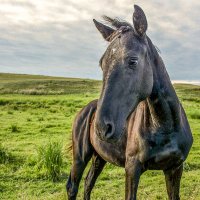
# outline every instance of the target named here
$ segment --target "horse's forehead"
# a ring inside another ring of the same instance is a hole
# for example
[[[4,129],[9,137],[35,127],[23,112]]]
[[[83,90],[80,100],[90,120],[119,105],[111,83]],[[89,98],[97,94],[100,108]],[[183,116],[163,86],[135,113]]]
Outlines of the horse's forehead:
[[[137,38],[133,33],[129,34],[127,34],[124,38],[123,36],[121,43],[123,48],[124,47],[126,49],[130,50],[136,48],[140,46],[140,42]]]
[[[140,46],[140,42],[137,38],[132,31],[128,32],[125,34],[121,36],[123,37],[118,38],[118,41],[117,39],[111,44],[110,48],[112,52],[113,53],[114,53],[118,50],[128,51],[130,50],[134,50],[134,49],[138,50],[138,49],[141,45]]]

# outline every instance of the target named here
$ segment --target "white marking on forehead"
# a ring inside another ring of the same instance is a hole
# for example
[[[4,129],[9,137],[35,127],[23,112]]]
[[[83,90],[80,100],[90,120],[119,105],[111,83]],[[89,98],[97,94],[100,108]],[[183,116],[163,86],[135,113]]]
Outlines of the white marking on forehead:
[[[113,48],[112,50],[112,54],[114,54],[116,50],[116,48]]]

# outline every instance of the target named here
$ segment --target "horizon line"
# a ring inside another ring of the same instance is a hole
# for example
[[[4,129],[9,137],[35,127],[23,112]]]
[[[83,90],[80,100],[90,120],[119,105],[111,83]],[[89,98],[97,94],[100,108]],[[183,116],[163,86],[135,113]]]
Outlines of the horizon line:
[[[49,75],[42,74],[32,73],[33,74],[25,73],[18,73],[4,72],[0,72],[0,74],[10,74],[23,75],[27,75],[40,76],[53,77],[57,78],[55,77],[62,78],[72,78],[77,79],[75,78],[79,79],[77,78],[81,79],[85,79],[98,80],[98,81],[103,79],[92,78],[90,77],[83,77],[69,76],[65,76],[55,75],[57,76]],[[176,83],[187,83],[200,84],[200,80],[196,80],[180,79],[172,80],[170,79],[173,84]]]

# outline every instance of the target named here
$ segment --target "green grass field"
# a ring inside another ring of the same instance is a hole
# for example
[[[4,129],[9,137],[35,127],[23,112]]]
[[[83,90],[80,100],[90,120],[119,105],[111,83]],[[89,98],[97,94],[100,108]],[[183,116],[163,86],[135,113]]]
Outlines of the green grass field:
[[[71,152],[67,149],[71,141],[71,127],[75,114],[84,106],[93,99],[98,98],[101,85],[100,81],[77,79],[46,77],[48,76],[17,75],[13,74],[0,74],[0,199],[42,199],[54,199],[52,200],[66,199],[65,185],[69,172],[71,164]],[[184,172],[181,184],[181,200],[200,200],[200,87],[191,85],[181,84],[176,84],[175,89],[186,111],[194,137],[194,143],[189,156],[184,165]],[[120,200],[124,199],[124,169],[107,164],[103,172],[100,176],[93,191],[91,199],[98,200]],[[48,177],[44,168],[38,167],[38,149],[50,142],[59,142],[62,146],[62,152],[63,162],[62,162],[60,179],[54,182]],[[138,199],[143,200],[151,200],[158,199],[163,200],[167,199],[164,177],[161,171],[149,171],[142,175],[138,192]],[[80,187],[78,199],[83,200],[83,180]]]

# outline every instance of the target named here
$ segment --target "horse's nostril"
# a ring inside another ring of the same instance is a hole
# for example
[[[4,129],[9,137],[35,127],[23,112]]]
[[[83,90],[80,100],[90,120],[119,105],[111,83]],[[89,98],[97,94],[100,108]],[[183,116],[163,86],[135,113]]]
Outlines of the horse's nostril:
[[[115,125],[113,121],[108,119],[106,119],[102,117],[103,118],[97,118],[95,126],[97,135],[100,139],[106,141],[110,141],[115,139]]]
[[[107,129],[105,133],[105,137],[107,138],[111,138],[113,134],[113,128],[112,124],[109,123],[105,126],[107,126]]]
[[[107,124],[107,133],[111,133],[112,131],[112,125],[111,124]]]

